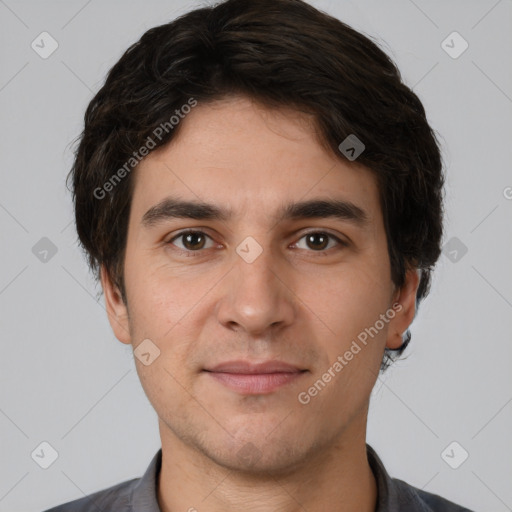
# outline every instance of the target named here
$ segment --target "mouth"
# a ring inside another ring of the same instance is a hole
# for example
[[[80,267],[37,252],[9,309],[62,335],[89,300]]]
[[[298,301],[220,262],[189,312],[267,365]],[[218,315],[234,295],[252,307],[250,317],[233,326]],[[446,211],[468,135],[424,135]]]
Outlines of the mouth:
[[[241,394],[251,395],[268,394],[273,392],[282,387],[290,384],[301,377],[308,371],[281,361],[268,361],[256,364],[246,361],[229,361],[203,370],[207,375],[226,387]]]

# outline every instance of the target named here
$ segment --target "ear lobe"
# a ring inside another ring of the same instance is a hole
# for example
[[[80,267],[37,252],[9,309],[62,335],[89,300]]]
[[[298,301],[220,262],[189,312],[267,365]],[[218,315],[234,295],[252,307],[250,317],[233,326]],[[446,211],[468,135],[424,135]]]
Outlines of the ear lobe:
[[[389,323],[386,348],[394,350],[398,349],[403,343],[402,335],[408,329],[414,318],[416,311],[416,294],[419,286],[421,274],[421,270],[413,268],[407,271],[405,281],[402,287],[396,293],[392,304],[399,304],[399,307],[394,307],[396,312],[395,316]]]
[[[105,304],[109,322],[117,339],[123,343],[130,344],[131,340],[129,325],[129,318],[127,306],[123,301],[121,294],[117,286],[114,285],[104,265],[101,265],[101,281],[105,299]]]

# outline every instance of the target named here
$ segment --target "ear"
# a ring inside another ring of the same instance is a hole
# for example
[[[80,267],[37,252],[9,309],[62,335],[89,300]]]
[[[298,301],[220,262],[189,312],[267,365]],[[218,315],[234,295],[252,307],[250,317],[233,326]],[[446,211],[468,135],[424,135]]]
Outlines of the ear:
[[[414,318],[416,310],[416,293],[420,282],[421,270],[413,268],[407,271],[403,286],[395,291],[393,298],[392,306],[398,304],[393,308],[396,313],[394,317],[389,323],[387,338],[386,347],[393,350],[397,349],[401,346],[403,341],[402,336],[412,322]]]
[[[104,293],[106,309],[110,325],[117,339],[123,343],[130,344],[131,340],[129,325],[129,318],[127,306],[123,302],[121,294],[117,286],[113,284],[111,279],[103,264],[101,267],[101,282]]]

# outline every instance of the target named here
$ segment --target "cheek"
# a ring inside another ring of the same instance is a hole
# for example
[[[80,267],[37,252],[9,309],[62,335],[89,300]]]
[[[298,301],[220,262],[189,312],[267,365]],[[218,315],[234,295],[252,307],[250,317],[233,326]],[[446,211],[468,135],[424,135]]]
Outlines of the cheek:
[[[145,366],[137,361],[137,371],[140,381],[142,387],[146,396],[160,418],[171,424],[187,418],[191,413],[191,409],[197,408],[197,404],[192,398],[191,394],[183,391],[185,389],[192,389],[192,383],[188,378],[187,374],[180,373],[178,369],[183,364],[179,363],[177,368],[171,363],[176,360],[176,356],[167,352],[162,352],[161,356],[156,359],[151,365]]]
[[[382,269],[366,264],[360,265],[351,265],[331,272],[328,278],[312,280],[305,293],[308,297],[307,302],[313,313],[326,324],[343,345],[350,341],[366,328],[372,327],[389,306],[389,300],[392,290],[392,284]]]
[[[127,264],[126,280],[130,303],[130,312],[134,326],[144,329],[147,337],[165,338],[166,334],[172,329],[196,307],[219,279],[212,275],[199,275],[188,272],[184,272],[172,267],[166,263],[152,266],[147,261],[138,265],[133,257],[131,268]]]
[[[158,358],[148,367],[137,361],[137,370],[147,393],[153,392],[157,396],[167,390],[174,389],[176,382],[172,379],[172,375],[182,384],[189,378],[191,356],[197,351],[204,317],[212,311],[204,309],[208,303],[205,299],[206,292],[219,280],[208,277],[178,276],[176,271],[170,271],[169,266],[160,266],[152,269],[148,266],[138,268],[138,271],[131,274],[130,287],[130,326],[134,348],[144,339],[150,339],[160,351]],[[165,382],[165,386],[158,382]]]

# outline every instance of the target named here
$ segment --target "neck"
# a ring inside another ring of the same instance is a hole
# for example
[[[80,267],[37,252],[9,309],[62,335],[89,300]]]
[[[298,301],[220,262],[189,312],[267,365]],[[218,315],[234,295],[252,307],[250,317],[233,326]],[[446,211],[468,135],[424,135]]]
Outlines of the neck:
[[[158,481],[157,497],[162,512],[179,512],[184,511],[233,512],[237,511],[256,512],[272,510],[276,512],[318,512],[333,509],[345,512],[374,512],[376,508],[377,490],[375,479],[367,459],[364,427],[360,435],[338,440],[302,463],[296,465],[285,473],[276,474],[264,473],[244,473],[220,466],[204,454],[185,444],[161,423],[160,427],[162,440],[162,465]]]

